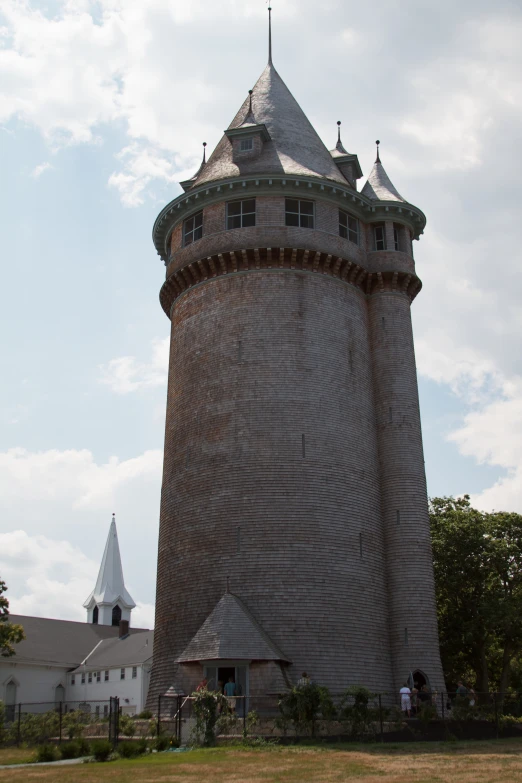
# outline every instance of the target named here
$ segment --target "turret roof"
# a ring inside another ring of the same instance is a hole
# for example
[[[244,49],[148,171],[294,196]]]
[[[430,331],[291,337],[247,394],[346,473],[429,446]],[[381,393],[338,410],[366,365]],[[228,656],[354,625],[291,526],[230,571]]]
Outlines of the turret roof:
[[[346,180],[337,167],[331,155],[271,62],[269,62],[255,85],[252,95],[252,114],[250,114],[250,95],[246,99],[227,130],[237,129],[252,122],[253,118],[258,125],[265,125],[270,136],[259,155],[238,163],[233,162],[231,141],[225,134],[195,180],[194,186],[218,180],[259,173],[313,176],[323,178],[346,185]]]
[[[201,660],[262,660],[289,661],[286,657],[253,617],[240,599],[231,593],[225,593],[176,662],[180,663]]]
[[[120,600],[127,610],[135,607],[135,603],[125,587],[116,527],[115,516],[113,515],[100,569],[94,590],[84,603],[84,607],[89,607],[92,601],[97,604],[112,604]]]
[[[405,202],[407,201],[400,195],[388,176],[382,164],[378,155],[372,170],[367,181],[362,189],[361,193],[371,200]]]

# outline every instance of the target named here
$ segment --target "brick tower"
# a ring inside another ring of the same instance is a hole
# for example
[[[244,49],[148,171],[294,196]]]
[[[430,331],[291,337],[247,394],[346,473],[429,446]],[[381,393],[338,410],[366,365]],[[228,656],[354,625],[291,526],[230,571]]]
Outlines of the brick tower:
[[[411,244],[425,228],[425,215],[396,192],[378,157],[362,192],[356,186],[362,174],[357,157],[342,146],[340,128],[336,148],[328,151],[277,72],[271,58],[218,145],[191,180],[181,183],[185,192],[162,210],[154,225],[153,241],[168,270],[159,300],[172,325],[159,546],[155,637],[150,702],[170,688],[189,693],[205,673],[212,684],[233,674],[245,693],[277,692],[294,682],[304,668],[318,682],[336,690],[358,683],[383,692],[397,689],[411,674],[439,689],[443,684],[438,641],[424,464],[410,305],[422,286],[416,273]]]

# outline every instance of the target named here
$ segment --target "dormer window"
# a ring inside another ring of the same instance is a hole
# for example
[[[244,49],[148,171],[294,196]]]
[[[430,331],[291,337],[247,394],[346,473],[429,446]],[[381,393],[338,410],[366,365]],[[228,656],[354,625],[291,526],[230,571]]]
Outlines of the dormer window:
[[[240,151],[243,152],[247,152],[253,150],[253,139],[251,138],[247,138],[245,139],[241,139],[240,142]]]
[[[314,229],[314,201],[291,199],[287,198],[285,201],[285,222],[286,226],[295,226]]]
[[[247,199],[245,200],[232,201],[227,203],[227,229],[232,229],[256,226],[256,199]]]
[[[385,226],[383,225],[376,225],[373,230],[374,240],[374,249],[378,251],[386,249]]]
[[[359,243],[359,221],[354,217],[340,210],[339,211],[339,232],[340,236],[353,242],[358,245]]]
[[[184,221],[183,228],[183,244],[186,246],[198,240],[202,237],[203,217],[203,212],[201,211]]]

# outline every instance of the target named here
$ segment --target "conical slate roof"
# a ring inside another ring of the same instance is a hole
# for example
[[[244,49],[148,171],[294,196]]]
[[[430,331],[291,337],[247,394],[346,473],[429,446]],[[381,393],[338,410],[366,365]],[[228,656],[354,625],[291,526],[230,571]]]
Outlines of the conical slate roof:
[[[207,163],[196,179],[195,186],[223,179],[252,174],[282,174],[320,177],[346,185],[346,181],[333,160],[329,152],[270,61],[256,83],[252,96],[252,113],[257,125],[266,125],[271,141],[266,141],[259,156],[237,163],[233,162],[232,145],[227,136],[223,136]],[[252,122],[249,116],[250,101],[248,96],[230,125],[229,130],[244,126],[245,121]]]
[[[225,593],[176,662],[181,663],[202,660],[268,660],[289,662],[287,658],[261,627],[238,597],[229,592]]]
[[[127,609],[135,608],[135,603],[125,587],[117,534],[115,518],[113,515],[100,569],[94,590],[84,603],[84,607],[88,607],[94,599],[95,604],[111,604],[120,599]]]
[[[379,158],[377,158],[372,170],[361,192],[365,196],[371,200],[388,201],[397,201],[406,203],[405,199],[399,194],[389,178]]]

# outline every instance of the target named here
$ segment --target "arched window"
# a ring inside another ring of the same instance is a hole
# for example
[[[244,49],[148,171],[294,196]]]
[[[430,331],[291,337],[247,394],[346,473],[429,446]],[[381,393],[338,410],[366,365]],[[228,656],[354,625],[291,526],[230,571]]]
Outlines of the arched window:
[[[95,606],[93,610],[93,618],[92,620],[93,624],[98,624],[98,620],[99,612],[98,606]]]
[[[63,685],[59,684],[55,689],[55,701],[56,705],[59,705],[60,703],[65,701],[65,689]]]
[[[17,687],[15,682],[11,680],[7,684],[6,688],[5,707],[5,718],[7,722],[13,721],[15,717]]]
[[[112,613],[112,626],[119,626],[122,616],[122,611],[118,604],[113,608]]]

